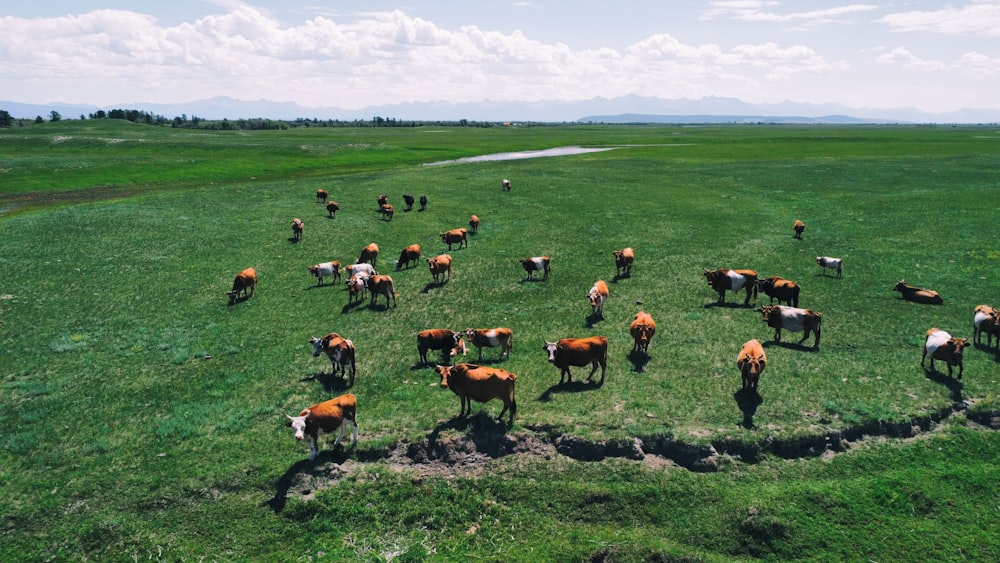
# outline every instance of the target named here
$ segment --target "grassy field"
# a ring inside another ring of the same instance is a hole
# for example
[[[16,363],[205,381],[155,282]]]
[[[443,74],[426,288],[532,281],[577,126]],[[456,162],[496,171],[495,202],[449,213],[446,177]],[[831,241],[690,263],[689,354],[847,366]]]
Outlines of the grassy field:
[[[1000,201],[1000,131],[984,127],[561,126],[525,128],[305,129],[249,132],[192,132],[109,121],[62,122],[0,131],[0,421],[5,429],[0,452],[0,556],[5,560],[454,560],[718,560],[748,559],[995,560],[1000,558],[997,433],[983,426],[997,410],[998,352],[980,345],[967,348],[962,382],[919,367],[924,332],[933,325],[970,339],[973,306],[998,303],[1000,251],[992,212]],[[469,421],[456,420],[460,402],[417,357],[415,334],[424,328],[512,327],[515,349],[509,361],[487,361],[517,374],[518,417],[511,429],[492,421],[501,404],[476,405]],[[285,415],[348,390],[323,358],[314,358],[307,340],[335,330],[357,345],[360,442],[354,449],[325,449],[314,463],[284,425]],[[731,293],[720,307],[702,272],[715,267],[746,268],[795,280],[804,288],[799,305],[823,312],[820,350],[797,346],[794,332],[776,344],[757,312]],[[397,281],[398,307],[350,305],[343,284],[318,287],[306,267],[329,259],[351,263],[369,241],[382,247],[377,268]],[[606,334],[611,354],[605,385],[587,384],[581,367],[566,386],[540,350],[544,340]],[[399,272],[392,266],[402,247],[418,242],[426,258],[447,251],[437,233],[464,225],[473,212],[483,220],[467,248],[453,249],[454,275],[435,285],[425,264]],[[428,166],[422,164],[471,155],[573,145],[617,148],[604,152],[554,158]],[[734,356],[750,337],[765,342],[769,360],[757,398],[741,394]],[[647,357],[632,354],[627,324],[641,307],[660,325]],[[257,295],[230,307],[225,296],[235,273],[249,265],[260,274]],[[900,279],[941,292],[943,306],[909,304],[890,289]],[[551,255],[551,279],[526,283],[519,257]],[[601,277],[612,287],[603,320],[591,317],[586,292]],[[628,245],[637,251],[632,277],[616,279],[612,251]],[[812,259],[819,254],[845,258],[844,278],[824,277]],[[331,220],[313,194],[327,189],[343,210]],[[403,212],[403,193],[429,196],[427,211]],[[377,214],[376,195],[386,193],[397,211],[391,222]],[[290,242],[292,217],[305,221],[304,239]],[[791,237],[795,218],[808,223],[803,241]]]

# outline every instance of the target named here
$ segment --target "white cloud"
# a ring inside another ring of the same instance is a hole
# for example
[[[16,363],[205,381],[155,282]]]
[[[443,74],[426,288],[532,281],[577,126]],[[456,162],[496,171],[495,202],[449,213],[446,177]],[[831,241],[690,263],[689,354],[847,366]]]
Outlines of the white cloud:
[[[894,31],[905,32],[928,32],[944,34],[970,34],[987,37],[1000,37],[1000,3],[991,1],[989,2],[975,2],[959,8],[948,6],[940,10],[930,11],[917,11],[893,13],[880,18],[879,22],[888,24]]]
[[[703,15],[704,19],[728,18],[742,21],[780,23],[802,23],[808,25],[833,22],[847,15],[877,10],[879,6],[868,4],[853,4],[824,9],[798,12],[780,13],[772,9],[779,6],[780,2],[747,0],[745,1],[730,1],[710,2],[710,7]]]

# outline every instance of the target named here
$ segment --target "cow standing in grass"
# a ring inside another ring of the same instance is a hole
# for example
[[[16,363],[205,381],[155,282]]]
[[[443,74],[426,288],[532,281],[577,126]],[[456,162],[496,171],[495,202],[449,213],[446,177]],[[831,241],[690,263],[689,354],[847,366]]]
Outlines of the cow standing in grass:
[[[794,281],[789,280],[776,276],[772,276],[767,278],[757,280],[757,288],[771,299],[768,303],[772,303],[777,298],[779,306],[784,301],[788,306],[798,307],[800,288]]]
[[[758,387],[759,379],[766,366],[766,354],[760,342],[755,338],[743,344],[737,358],[737,366],[741,373],[742,387],[743,390],[750,389],[756,391]]]
[[[609,295],[608,285],[602,280],[597,280],[588,293],[589,302],[592,308],[592,315],[603,318],[603,306]]]
[[[405,207],[404,211],[408,211],[412,210],[415,200],[414,196],[410,194],[405,194],[402,196],[406,207]]]
[[[339,434],[333,446],[339,444],[344,435],[348,422],[353,426],[352,446],[356,445],[358,437],[358,425],[356,420],[357,408],[357,401],[354,394],[346,394],[336,398],[313,405],[304,409],[296,416],[285,415],[288,419],[286,426],[293,428],[295,432],[295,439],[301,441],[308,435],[310,442],[310,461],[314,460],[319,453],[318,441],[321,433],[331,433],[339,429]]]
[[[451,250],[453,244],[458,244],[460,249],[464,246],[468,247],[467,233],[467,229],[463,228],[454,229],[440,233],[441,240],[448,245],[448,250]]]
[[[505,405],[495,420],[500,421],[505,413],[509,412],[508,426],[513,425],[513,421],[516,414],[517,406],[515,396],[516,376],[506,370],[462,363],[454,366],[438,365],[437,369],[441,377],[440,385],[442,389],[449,388],[460,398],[461,408],[459,418],[464,418],[471,414],[472,405],[473,401],[485,403],[495,398],[500,399]]]
[[[921,359],[921,364],[923,368],[926,357],[930,354],[930,370],[935,371],[934,361],[943,360],[948,365],[948,376],[952,377],[954,364],[959,367],[957,379],[961,381],[964,369],[963,360],[963,350],[968,343],[966,338],[954,338],[948,333],[936,327],[927,330],[925,343]]]
[[[629,330],[634,342],[633,351],[639,351],[648,355],[648,347],[652,338],[656,332],[656,324],[651,315],[643,311],[639,311],[635,316],[630,325]]]
[[[340,336],[336,333],[330,333],[322,338],[310,338],[309,342],[314,348],[314,357],[318,357],[321,353],[327,354],[332,366],[331,375],[338,375],[338,370],[342,377],[347,377],[347,366],[350,366],[349,385],[354,386],[356,370],[356,351],[353,342]]]
[[[443,363],[449,363],[451,356],[462,341],[461,337],[462,333],[456,332],[446,329],[429,329],[418,332],[417,336],[417,344],[419,357],[422,364],[427,365],[427,352],[430,350],[438,350],[442,352]]]
[[[316,189],[316,199],[318,203],[322,203],[326,201],[329,195],[327,191],[323,189]]]
[[[704,272],[708,284],[718,293],[719,297],[716,303],[721,304],[725,304],[725,293],[727,290],[735,292],[744,289],[746,294],[744,305],[748,305],[752,294],[756,301],[757,292],[756,289],[757,273],[753,270],[744,269],[738,270],[727,269],[705,270]]]
[[[478,228],[480,223],[480,219],[477,215],[473,214],[470,218],[469,223],[469,232],[474,235],[478,233]]]
[[[232,289],[225,294],[229,297],[229,304],[233,305],[240,296],[246,296],[249,290],[249,297],[253,296],[255,292],[255,288],[257,281],[257,275],[255,269],[251,267],[243,270],[236,275],[233,282]]]
[[[987,349],[992,345],[993,336],[996,335],[997,339],[998,348],[1000,348],[1000,313],[992,307],[987,305],[978,305],[974,310],[973,328],[974,334],[973,339],[975,344],[981,344],[982,334],[986,332],[987,338]]]
[[[842,258],[837,258],[826,256],[818,256],[814,258],[816,262],[822,269],[821,272],[824,277],[826,276],[826,270],[830,269],[836,271],[836,278],[842,278],[842,274],[844,261]]]
[[[793,227],[793,231],[794,233],[793,238],[801,240],[806,226],[801,220],[795,220]]]
[[[442,254],[435,257],[427,259],[427,262],[435,284],[442,283],[447,279],[449,279],[452,271],[452,257],[447,254]]]
[[[299,218],[294,218],[292,222],[293,240],[298,241],[302,239],[304,229],[304,225],[303,221]]]
[[[512,329],[504,327],[488,329],[477,329],[469,328],[465,330],[466,341],[470,344],[478,349],[479,361],[482,361],[482,349],[485,347],[501,347],[499,359],[503,359],[505,355],[509,358],[512,348]]]
[[[560,385],[563,381],[572,382],[570,367],[591,364],[592,370],[587,379],[591,382],[599,366],[602,372],[599,385],[603,385],[605,377],[607,359],[608,339],[604,336],[593,336],[582,338],[566,338],[553,342],[546,341],[543,350],[547,353],[549,362],[560,369]]]
[[[334,282],[341,280],[341,263],[335,260],[317,264],[308,268],[310,274],[318,278],[317,285],[323,285],[323,277],[332,277]]]
[[[778,305],[761,307],[757,310],[762,313],[762,319],[765,324],[775,329],[774,340],[780,342],[782,329],[798,332],[803,332],[803,338],[797,343],[801,345],[812,332],[815,338],[813,347],[818,349],[821,335],[821,322],[822,316],[818,311]]]
[[[412,244],[403,249],[397,262],[396,269],[408,268],[411,263],[417,265],[419,260],[421,257],[421,248],[419,244]]]
[[[537,256],[539,257],[524,258],[520,259],[521,264],[527,275],[527,280],[532,280],[534,272],[539,271],[543,271],[543,279],[548,279],[550,271],[550,258],[547,256]]]
[[[625,249],[614,251],[613,254],[615,259],[616,269],[616,277],[630,276],[632,265],[634,261],[634,250],[630,247],[623,248]]]
[[[372,242],[365,247],[361,252],[359,257],[356,263],[369,263],[374,267],[376,263],[379,252],[379,248],[376,243]]]
[[[328,212],[328,218],[335,218],[335,214],[340,208],[338,202],[332,200],[326,201],[326,208]]]

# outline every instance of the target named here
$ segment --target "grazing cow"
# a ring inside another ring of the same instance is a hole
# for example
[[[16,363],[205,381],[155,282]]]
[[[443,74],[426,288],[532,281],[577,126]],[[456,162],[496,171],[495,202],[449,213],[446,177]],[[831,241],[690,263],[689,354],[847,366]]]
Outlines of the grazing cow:
[[[349,386],[353,386],[355,378],[356,366],[356,351],[353,343],[350,339],[345,339],[336,333],[332,332],[322,338],[310,338],[309,342],[314,348],[314,357],[318,357],[321,353],[326,353],[331,362],[332,368],[331,375],[336,375],[339,371],[342,377],[347,377],[347,371],[346,366],[350,366]]]
[[[718,293],[719,297],[717,303],[724,304],[725,300],[725,291],[730,290],[737,293],[740,289],[745,289],[746,296],[743,304],[748,306],[752,293],[756,303],[757,292],[756,287],[757,273],[752,270],[741,270],[723,269],[709,270],[705,269],[704,274],[709,285]]]
[[[842,278],[843,260],[844,259],[825,256],[818,256],[814,258],[816,262],[822,269],[822,275],[826,277],[826,270],[828,269],[835,270],[837,274],[837,278]]]
[[[789,306],[798,307],[800,288],[794,281],[789,280],[776,276],[772,276],[767,278],[757,280],[757,288],[770,298],[770,302],[772,305],[775,298],[780,306],[784,300]]]
[[[229,305],[234,304],[240,295],[246,295],[249,290],[249,296],[253,296],[255,292],[255,286],[257,282],[257,278],[255,269],[251,267],[243,270],[236,275],[233,282],[232,290],[226,293],[229,298]]]
[[[643,311],[639,311],[635,316],[630,325],[630,333],[634,341],[633,351],[640,351],[648,355],[648,347],[656,331],[656,324],[651,315]]]
[[[447,254],[442,254],[432,258],[426,259],[435,284],[445,282],[445,275],[449,280],[452,270],[451,266],[452,262],[452,257]]]
[[[474,214],[470,216],[469,225],[470,229],[469,232],[474,235],[478,233],[478,227],[480,223],[480,218]]]
[[[511,189],[511,184],[509,180],[507,179],[503,179],[501,183],[502,190],[505,191],[510,191]]]
[[[394,288],[394,283],[391,277],[386,275],[376,275],[367,278],[367,287],[370,294],[371,294],[370,305],[374,306],[377,302],[378,295],[385,295],[387,308],[389,306],[390,296],[391,298],[393,307],[397,306],[397,294]]]
[[[978,305],[974,310],[974,318],[973,322],[974,336],[974,343],[981,344],[981,336],[985,332],[988,338],[987,349],[992,345],[992,339],[995,333],[998,337],[998,347],[1000,347],[1000,323],[998,320],[998,311],[987,305]]]
[[[528,281],[532,279],[534,272],[541,270],[544,274],[542,279],[546,279],[549,277],[550,269],[550,258],[547,256],[540,256],[538,257],[524,258],[520,260],[522,266],[526,272]]]
[[[353,426],[352,446],[356,445],[358,437],[358,425],[356,419],[357,401],[354,394],[346,394],[330,400],[316,404],[301,411],[298,416],[293,417],[286,414],[288,421],[285,425],[294,429],[296,440],[303,440],[307,434],[310,439],[310,461],[314,460],[319,452],[318,442],[320,434],[334,432],[339,428],[340,432],[333,446],[339,444],[344,435],[347,423],[350,422]]]
[[[801,240],[804,231],[806,227],[805,223],[800,220],[795,220],[793,227],[794,234],[793,237],[794,238]]]
[[[602,280],[597,280],[589,291],[588,296],[592,310],[592,314],[598,316],[603,317],[603,306],[609,295],[608,285]]]
[[[446,329],[428,329],[417,333],[417,344],[420,362],[425,365],[429,363],[426,356],[428,350],[441,350],[443,360],[446,364],[450,362],[450,357],[454,353],[454,349],[460,345],[462,333],[456,332]]]
[[[421,248],[419,244],[412,244],[403,249],[397,262],[396,269],[398,270],[404,267],[408,268],[411,262],[416,265],[421,256]]]
[[[380,212],[384,220],[391,220],[394,214],[394,208],[389,204],[383,204],[380,208]]]
[[[376,264],[377,257],[379,252],[379,248],[377,244],[373,242],[366,246],[361,252],[357,263],[363,263],[368,262],[374,267]]]
[[[333,277],[335,282],[341,280],[341,265],[339,261],[331,261],[317,264],[308,268],[309,272],[314,276],[318,278],[318,285],[323,285],[323,277]]]
[[[795,332],[803,332],[803,338],[797,343],[801,345],[812,332],[815,338],[813,347],[818,349],[821,335],[821,313],[811,310],[778,305],[776,306],[765,306],[758,309],[762,314],[762,319],[765,324],[775,329],[774,341],[780,342],[782,328]]]
[[[759,379],[766,366],[766,354],[760,342],[756,339],[752,339],[743,344],[737,358],[737,366],[741,373],[742,383],[742,390],[749,388],[755,390],[758,388]]]
[[[328,212],[328,217],[334,218],[336,213],[340,209],[338,202],[332,200],[326,201],[326,208]]]
[[[503,359],[505,355],[509,358],[512,348],[512,331],[510,328],[501,327],[489,329],[479,329],[467,328],[464,333],[468,341],[479,350],[479,360],[482,360],[482,349],[485,347],[501,347],[499,359]]]
[[[627,247],[621,250],[617,250],[613,252],[616,266],[616,277],[627,276],[631,276],[631,270],[634,260],[634,251],[631,247]]]
[[[508,426],[512,425],[516,412],[515,388],[516,376],[506,370],[462,363],[454,366],[438,365],[437,369],[441,376],[440,388],[449,388],[460,398],[461,408],[459,418],[464,418],[471,414],[472,405],[473,401],[485,403],[495,398],[503,402],[504,406],[496,420],[500,421],[509,410]]]
[[[964,369],[963,360],[963,348],[968,345],[967,338],[955,338],[945,331],[933,327],[926,332],[926,338],[921,360],[922,368],[927,355],[931,355],[930,369],[935,370],[934,363],[935,359],[944,361],[948,367],[948,375],[952,378],[953,366],[957,365],[959,369],[957,378],[961,381]]]
[[[546,341],[543,350],[547,352],[549,362],[560,369],[560,385],[565,377],[567,382],[572,382],[570,366],[584,366],[588,364],[592,364],[592,369],[587,381],[592,381],[594,373],[600,365],[602,373],[599,385],[603,385],[605,377],[607,358],[608,339],[604,336],[595,336],[582,338],[565,338],[555,342]]]
[[[322,203],[326,201],[329,195],[327,191],[323,189],[316,189],[316,198],[318,203]]]
[[[404,211],[410,211],[415,203],[415,199],[413,195],[409,194],[405,194],[402,196],[406,206]]]
[[[367,289],[367,282],[370,276],[367,272],[358,272],[350,277],[346,283],[345,281],[349,294],[349,304],[355,302],[355,301],[360,302],[364,300]]]
[[[440,233],[441,240],[448,245],[448,250],[450,251],[453,244],[459,244],[459,248],[461,249],[463,245],[467,247],[468,246],[467,235],[467,229],[463,228],[454,229]]]
[[[377,204],[378,204],[380,208],[388,203],[388,199],[387,195],[384,194],[380,194],[377,199]]]
[[[292,222],[293,240],[297,241],[301,240],[303,234],[304,226],[303,221],[298,218],[294,218]]]
[[[905,300],[912,301],[917,303],[941,305],[943,301],[942,297],[936,291],[919,288],[908,285],[905,280],[901,280],[894,286],[893,290],[901,293],[901,298]]]
[[[365,274],[368,276],[376,275],[377,273],[372,265],[368,263],[356,263],[347,266],[346,269],[348,277],[353,277],[359,274]]]
[[[425,195],[421,195],[419,198],[420,207],[420,211],[424,211],[426,208],[428,201],[427,197]]]

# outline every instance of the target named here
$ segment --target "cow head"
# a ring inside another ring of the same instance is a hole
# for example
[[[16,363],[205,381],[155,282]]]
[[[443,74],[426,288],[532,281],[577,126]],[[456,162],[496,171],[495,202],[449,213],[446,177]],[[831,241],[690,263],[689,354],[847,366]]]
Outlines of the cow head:
[[[319,356],[325,348],[328,342],[318,338],[312,337],[309,341],[313,347],[314,351],[314,357]]]
[[[704,272],[705,277],[708,284],[714,286],[715,282],[719,275],[719,270],[711,270],[705,269]]]
[[[964,349],[968,344],[968,338],[953,338],[952,341],[955,347],[955,355],[962,355]]]
[[[762,319],[764,323],[770,324],[772,318],[776,318],[780,320],[780,310],[779,306],[761,306],[758,310],[762,315]]]
[[[454,332],[453,336],[455,344],[451,352],[451,355],[457,355],[459,352],[463,355],[467,355],[467,348],[465,342],[463,338],[464,332]]]
[[[901,280],[894,286],[893,291],[903,292],[906,289],[910,287],[905,280]]]
[[[448,388],[448,378],[451,372],[452,366],[438,364],[436,367],[437,370],[441,376],[440,385],[441,388],[444,389]]]
[[[542,349],[548,353],[548,359],[549,363],[555,363],[556,360],[555,355],[558,346],[558,342],[553,342],[545,341],[544,345]]]
[[[287,419],[286,426],[293,428],[294,434],[296,440],[303,440],[305,436],[306,424],[308,418],[311,414],[311,411],[307,409],[298,416],[294,417],[286,414]]]

